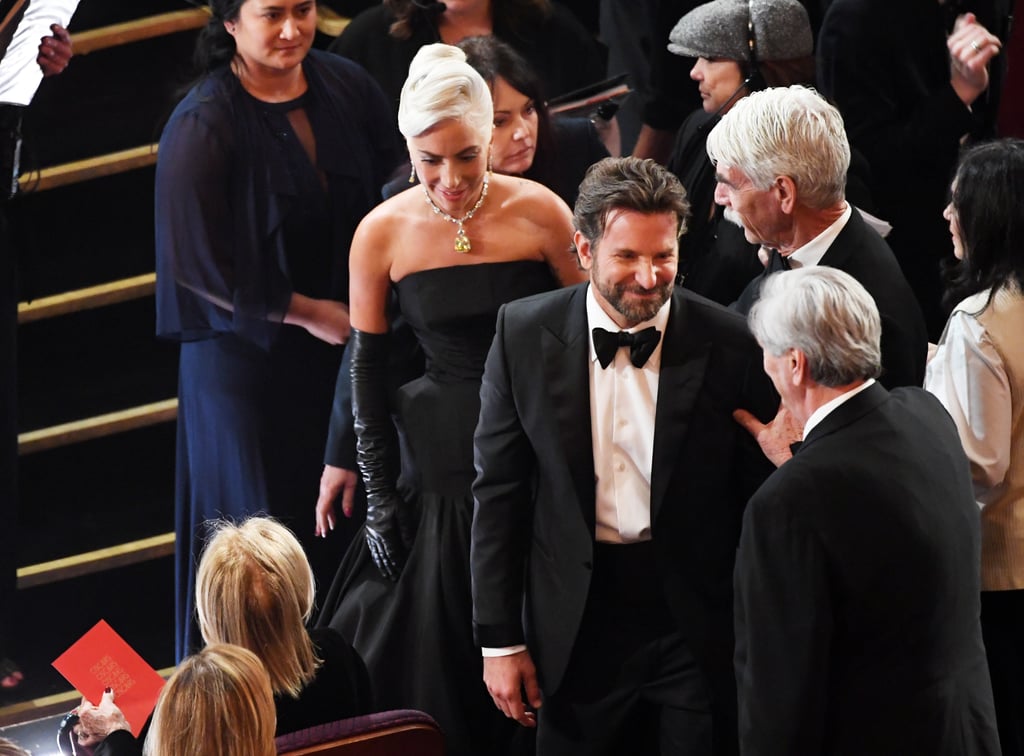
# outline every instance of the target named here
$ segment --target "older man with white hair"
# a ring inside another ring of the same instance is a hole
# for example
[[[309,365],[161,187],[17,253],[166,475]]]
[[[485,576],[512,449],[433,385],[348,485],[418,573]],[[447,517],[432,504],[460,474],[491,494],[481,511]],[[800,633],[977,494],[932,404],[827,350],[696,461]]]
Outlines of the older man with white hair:
[[[748,242],[761,244],[765,253],[766,271],[749,284],[733,307],[745,315],[757,298],[765,279],[778,270],[823,265],[847,271],[865,287],[877,303],[882,319],[882,383],[888,387],[923,384],[928,339],[922,313],[892,251],[881,237],[844,198],[850,150],[841,114],[811,89],[797,85],[758,91],[737,102],[708,135],[707,152],[716,167],[716,202],[725,207],[725,218],[743,227]]]
[[[962,756],[999,753],[991,688],[980,631],[980,525],[967,461],[951,418],[935,398],[916,386],[888,390],[879,384],[881,321],[872,296],[848,274],[821,265],[769,277],[749,316],[749,326],[764,351],[764,366],[789,411],[805,430],[800,448],[756,491],[745,512],[735,571],[736,652],[741,753],[745,755]]]

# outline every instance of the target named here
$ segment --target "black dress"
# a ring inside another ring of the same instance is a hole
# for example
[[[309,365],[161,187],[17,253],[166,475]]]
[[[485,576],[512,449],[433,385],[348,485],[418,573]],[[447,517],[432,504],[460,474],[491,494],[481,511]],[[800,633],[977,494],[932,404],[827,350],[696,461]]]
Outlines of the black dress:
[[[469,563],[470,528],[473,514],[473,436],[479,412],[479,389],[486,356],[494,334],[497,309],[507,301],[554,288],[556,284],[545,262],[518,261],[501,263],[464,265],[421,271],[406,276],[395,285],[401,311],[414,330],[427,358],[427,373],[399,389],[397,411],[402,447],[402,492],[409,505],[419,508],[419,527],[401,578],[395,584],[382,577],[371,559],[364,539],[358,536],[343,561],[317,624],[328,624],[347,638],[364,658],[370,677],[376,709],[417,708],[430,714],[442,725],[448,754],[501,754],[518,727],[496,709],[483,683],[481,652],[473,640]]]

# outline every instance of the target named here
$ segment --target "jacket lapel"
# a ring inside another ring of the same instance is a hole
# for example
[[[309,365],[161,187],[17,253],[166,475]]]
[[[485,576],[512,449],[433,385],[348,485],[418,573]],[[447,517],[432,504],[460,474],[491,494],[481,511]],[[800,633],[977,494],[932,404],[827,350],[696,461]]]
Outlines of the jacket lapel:
[[[595,526],[595,479],[590,414],[589,383],[589,343],[585,303],[587,287],[583,285],[574,288],[567,303],[566,317],[544,329],[541,334],[541,342],[544,373],[550,396],[555,429],[558,433],[583,517],[591,534]]]
[[[688,325],[688,306],[685,298],[678,289],[673,298],[672,307],[663,341],[655,423],[655,432],[651,478],[651,520],[654,524],[668,492],[670,482],[678,462],[679,452],[688,432],[693,407],[704,380],[711,347],[710,341],[696,328]]]

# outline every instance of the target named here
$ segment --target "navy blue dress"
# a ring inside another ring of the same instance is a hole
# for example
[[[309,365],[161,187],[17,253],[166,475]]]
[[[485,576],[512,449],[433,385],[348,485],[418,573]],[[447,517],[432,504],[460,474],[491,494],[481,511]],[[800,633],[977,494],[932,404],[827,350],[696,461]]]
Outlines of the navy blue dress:
[[[292,293],[347,302],[349,245],[357,223],[376,202],[377,186],[399,159],[390,124],[390,108],[376,84],[356,65],[313,50],[303,63],[309,90],[295,102],[269,104],[251,97],[226,66],[204,79],[179,104],[162,135],[156,177],[157,335],[181,341],[176,479],[176,652],[179,659],[200,645],[194,619],[194,577],[208,519],[266,513],[282,519],[306,543],[313,541],[313,514],[334,387],[342,351],[283,321]],[[291,126],[289,111],[303,110],[315,135],[315,167]]]
[[[557,284],[545,262],[517,261],[453,266],[410,273],[395,284],[401,312],[414,331],[426,357],[426,374],[401,386],[395,401],[402,444],[400,488],[408,506],[418,509],[419,523],[407,562],[396,584],[380,576],[360,532],[342,562],[317,624],[338,630],[366,661],[376,709],[415,708],[433,715],[445,733],[446,752],[455,756],[497,756],[507,753],[520,728],[496,709],[484,685],[481,653],[473,638],[469,563],[470,531],[473,514],[473,436],[479,413],[479,392],[486,357],[494,335],[497,311],[504,302],[555,288]]]

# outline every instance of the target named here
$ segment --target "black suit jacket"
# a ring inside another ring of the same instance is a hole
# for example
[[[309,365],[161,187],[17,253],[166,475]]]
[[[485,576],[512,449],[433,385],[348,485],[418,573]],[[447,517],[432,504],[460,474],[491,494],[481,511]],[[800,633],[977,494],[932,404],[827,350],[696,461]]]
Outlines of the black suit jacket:
[[[892,251],[884,239],[864,221],[859,212],[855,211],[819,263],[848,273],[861,283],[873,297],[878,307],[882,323],[881,351],[883,371],[880,382],[888,388],[923,385],[927,351],[928,336],[921,309]],[[732,307],[743,314],[747,314],[759,296],[764,280],[771,273],[768,269],[748,285],[739,299]]]
[[[590,585],[595,526],[595,479],[589,401],[589,336],[586,309],[586,284],[510,303],[501,309],[481,388],[481,414],[475,438],[476,500],[471,552],[475,634],[480,645],[498,647],[526,642],[537,666],[543,691],[550,694],[561,684],[580,624]],[[735,685],[732,673],[732,573],[741,517],[745,502],[771,469],[749,435],[730,418],[735,407],[748,407],[763,417],[772,417],[778,402],[761,369],[761,354],[740,317],[709,301],[677,288],[662,348],[651,481],[651,514],[654,547],[667,602],[710,686],[719,754],[735,751]]]
[[[745,756],[812,754],[892,756],[964,756],[999,753],[988,670],[980,630],[980,528],[968,464],[952,421],[936,398],[919,388],[888,390],[876,384],[843,404],[812,429],[794,457],[779,468],[753,497],[745,514],[736,568],[736,670],[739,692],[741,749]]]

